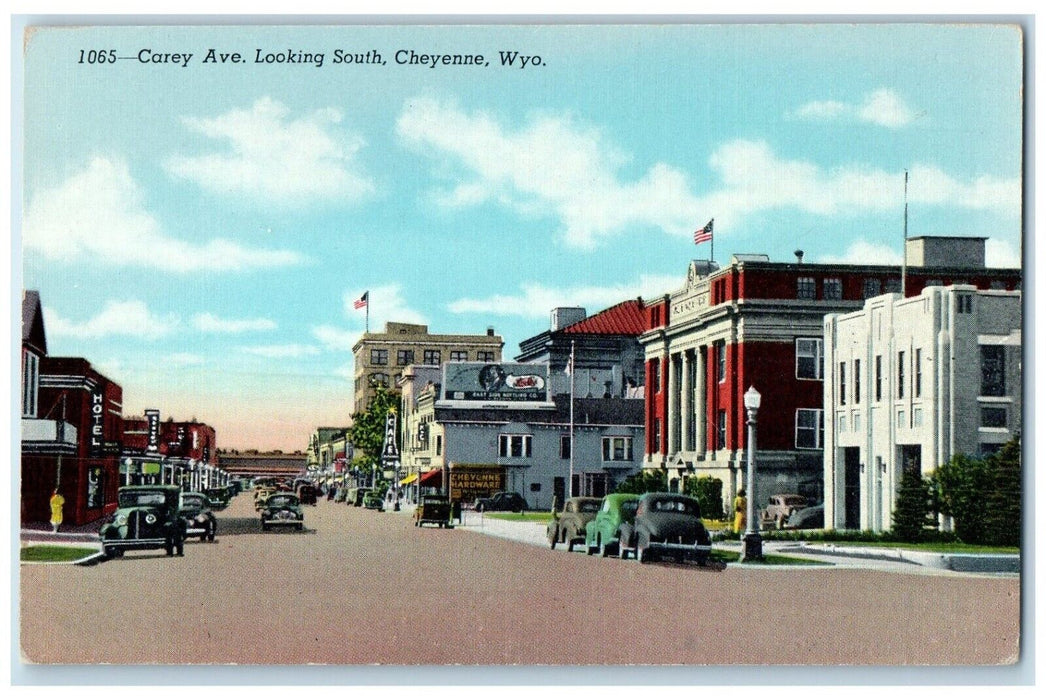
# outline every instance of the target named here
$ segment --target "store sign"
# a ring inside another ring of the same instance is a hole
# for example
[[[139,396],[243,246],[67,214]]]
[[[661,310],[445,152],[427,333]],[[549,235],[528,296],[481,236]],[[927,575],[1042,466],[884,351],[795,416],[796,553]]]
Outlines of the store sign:
[[[444,401],[455,402],[549,405],[549,369],[547,364],[507,363],[452,362],[444,365],[442,387]]]
[[[494,465],[454,465],[449,469],[450,477],[450,500],[470,503],[477,498],[486,497],[497,491],[504,490],[505,476],[505,467]]]
[[[397,469],[400,463],[400,455],[396,441],[396,414],[391,411],[387,414],[381,456],[381,462],[384,469],[390,468]]]
[[[104,492],[103,483],[103,469],[100,465],[88,468],[87,480],[86,509],[97,509],[103,507],[103,496]]]
[[[147,452],[156,453],[159,451],[160,436],[160,415],[158,410],[150,409],[145,411],[147,423],[147,435],[148,437]]]
[[[89,455],[92,457],[101,457],[105,453],[104,424],[104,395],[101,389],[96,389],[91,394],[91,410],[89,444]]]

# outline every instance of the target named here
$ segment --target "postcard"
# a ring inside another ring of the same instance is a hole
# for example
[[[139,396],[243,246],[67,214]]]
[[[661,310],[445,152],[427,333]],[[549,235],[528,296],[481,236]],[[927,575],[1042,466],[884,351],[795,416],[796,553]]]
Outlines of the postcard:
[[[497,668],[499,683],[584,668],[620,683],[735,679],[737,668],[886,668],[971,667],[1007,674],[1022,660],[1022,342],[1025,29],[1020,24],[862,22],[422,23],[38,24],[24,31],[20,147],[21,410],[20,541],[17,641],[23,679],[55,681],[72,667],[130,671],[185,664],[187,683],[198,669],[288,683],[287,669],[356,673],[356,680]]]

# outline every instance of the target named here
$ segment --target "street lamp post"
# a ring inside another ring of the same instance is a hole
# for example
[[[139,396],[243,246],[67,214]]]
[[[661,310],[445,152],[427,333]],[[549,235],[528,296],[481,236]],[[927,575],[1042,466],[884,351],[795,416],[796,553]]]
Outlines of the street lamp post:
[[[763,559],[762,550],[762,540],[756,518],[755,504],[756,498],[755,469],[756,435],[757,413],[761,403],[761,396],[755,388],[750,386],[743,398],[747,414],[748,435],[747,444],[747,474],[746,525],[741,561],[757,561]]]

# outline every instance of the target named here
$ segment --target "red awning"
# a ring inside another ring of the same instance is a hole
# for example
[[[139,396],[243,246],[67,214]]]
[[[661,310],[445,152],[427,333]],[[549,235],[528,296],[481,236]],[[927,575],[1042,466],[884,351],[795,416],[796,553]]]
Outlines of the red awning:
[[[436,469],[423,474],[420,479],[419,484],[427,486],[438,486],[442,484],[442,469]]]

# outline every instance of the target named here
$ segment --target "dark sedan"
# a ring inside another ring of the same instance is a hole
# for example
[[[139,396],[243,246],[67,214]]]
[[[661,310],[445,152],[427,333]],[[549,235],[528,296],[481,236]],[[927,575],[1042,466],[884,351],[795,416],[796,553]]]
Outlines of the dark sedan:
[[[523,512],[527,510],[528,506],[525,500],[519,493],[513,492],[496,492],[492,496],[484,498],[477,498],[474,504],[474,510],[479,512],[488,511],[500,511]]]
[[[634,552],[638,561],[645,564],[664,554],[678,560],[692,559],[701,565],[705,563],[711,551],[711,538],[701,519],[699,503],[694,498],[680,494],[668,493],[647,493],[640,498],[633,524],[622,525],[619,551],[621,558],[627,558],[629,552]]]

